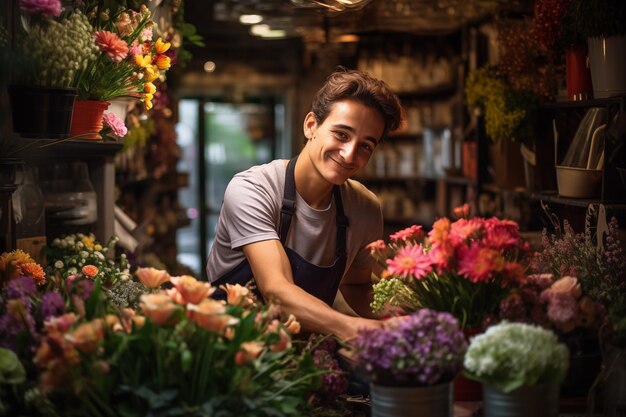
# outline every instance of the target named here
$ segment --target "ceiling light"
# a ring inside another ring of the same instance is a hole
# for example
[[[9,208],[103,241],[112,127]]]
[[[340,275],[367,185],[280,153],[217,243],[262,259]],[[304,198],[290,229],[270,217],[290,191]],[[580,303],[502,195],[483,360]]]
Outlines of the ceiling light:
[[[211,73],[215,71],[216,67],[216,66],[215,62],[211,61],[208,61],[204,63],[204,71],[208,73]]]
[[[239,18],[240,23],[248,25],[252,25],[257,24],[263,21],[263,16],[256,14],[241,14]]]
[[[250,33],[257,36],[262,36],[262,34],[267,32],[270,30],[270,26],[266,24],[256,24],[250,27]]]

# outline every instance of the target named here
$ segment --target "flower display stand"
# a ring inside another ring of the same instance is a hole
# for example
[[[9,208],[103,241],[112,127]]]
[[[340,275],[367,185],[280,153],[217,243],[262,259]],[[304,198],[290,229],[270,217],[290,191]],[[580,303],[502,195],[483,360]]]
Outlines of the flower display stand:
[[[372,405],[371,417],[430,417],[434,416],[443,417],[452,417],[453,405],[453,383],[446,383],[434,386],[408,387],[382,386],[375,384],[370,384],[370,393]]]

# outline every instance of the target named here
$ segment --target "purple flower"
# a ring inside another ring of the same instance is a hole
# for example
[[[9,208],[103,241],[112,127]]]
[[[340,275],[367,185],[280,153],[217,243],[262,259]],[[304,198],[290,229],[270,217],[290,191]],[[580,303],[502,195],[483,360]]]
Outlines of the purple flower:
[[[109,127],[115,135],[121,138],[127,134],[128,130],[123,121],[113,113],[105,113],[103,117],[103,121],[105,125]]]
[[[20,7],[22,11],[26,13],[37,14],[41,14],[42,16],[51,18],[53,17],[57,17],[61,14],[62,6],[60,0],[20,0]]]
[[[36,284],[34,280],[29,277],[21,276],[9,281],[7,288],[7,295],[8,299],[18,299],[22,301],[26,308],[30,309],[30,297],[35,294],[36,288]]]
[[[41,306],[40,308],[42,317],[44,321],[49,319],[50,317],[54,317],[59,316],[64,313],[65,307],[63,298],[59,293],[55,292],[48,292],[43,295],[41,301]]]
[[[384,329],[362,329],[354,342],[356,363],[373,382],[388,385],[433,385],[438,383],[451,381],[460,370],[467,347],[467,342],[455,318],[447,312],[438,312],[428,309],[422,309],[410,315],[389,320]]]

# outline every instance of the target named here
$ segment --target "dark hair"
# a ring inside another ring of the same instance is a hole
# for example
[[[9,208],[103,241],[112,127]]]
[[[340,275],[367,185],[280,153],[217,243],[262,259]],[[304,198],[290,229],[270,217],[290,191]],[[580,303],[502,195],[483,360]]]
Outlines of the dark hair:
[[[323,123],[336,102],[344,100],[354,100],[377,110],[384,119],[385,125],[381,140],[385,138],[389,132],[396,130],[401,124],[401,105],[397,96],[384,81],[377,79],[362,71],[356,70],[348,70],[340,66],[336,71],[329,75],[323,85],[316,94],[312,102],[311,111],[314,115],[318,124]]]

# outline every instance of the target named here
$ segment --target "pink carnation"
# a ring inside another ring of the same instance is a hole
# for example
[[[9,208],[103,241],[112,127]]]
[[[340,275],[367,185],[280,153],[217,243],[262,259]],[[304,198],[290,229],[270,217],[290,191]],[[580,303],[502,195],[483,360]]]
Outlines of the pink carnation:
[[[105,113],[103,117],[104,122],[112,131],[116,136],[120,137],[124,137],[127,133],[127,128],[122,120],[113,113]]]
[[[114,62],[120,62],[127,57],[129,49],[127,44],[124,40],[120,39],[118,35],[112,32],[106,31],[98,31],[94,33],[96,45]]]
[[[61,14],[62,6],[60,0],[20,0],[20,8],[23,12],[27,13],[36,14],[41,14],[42,16],[51,18],[53,17],[57,17]]]

